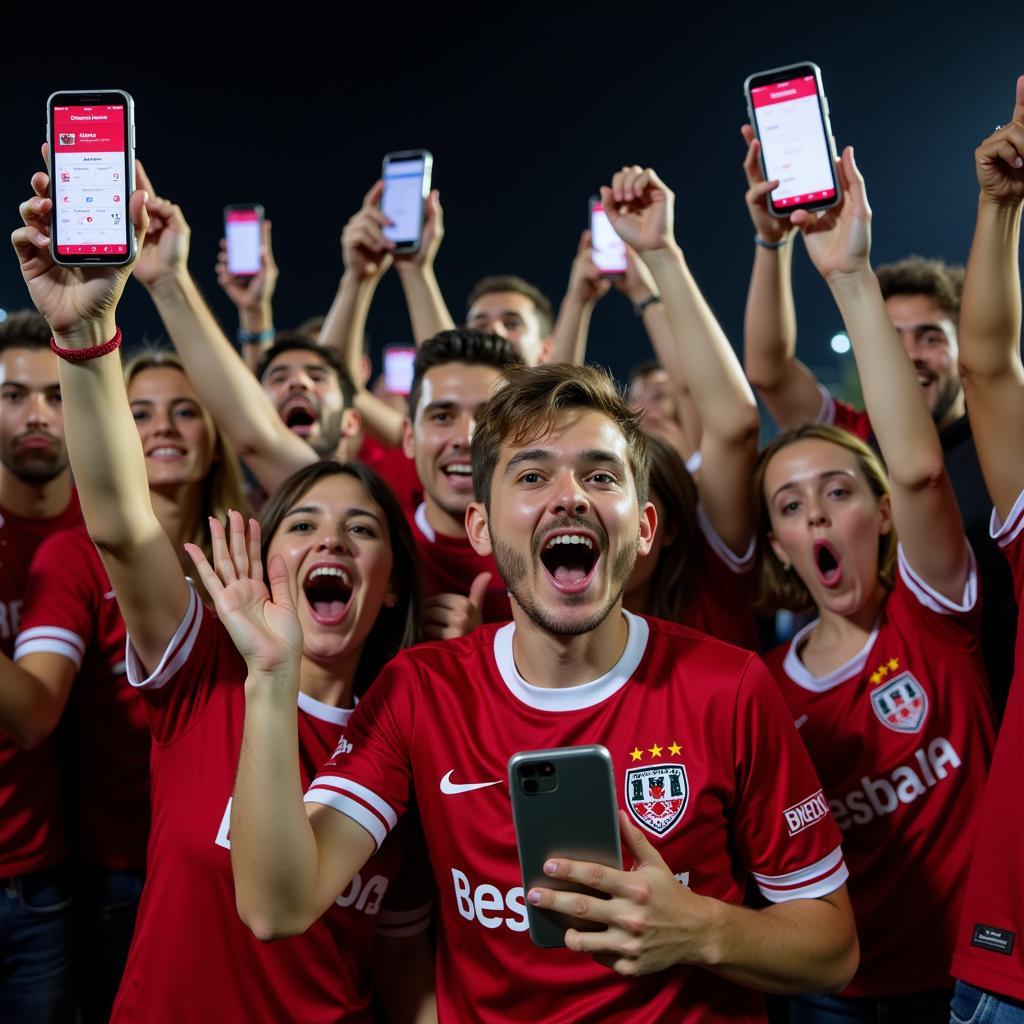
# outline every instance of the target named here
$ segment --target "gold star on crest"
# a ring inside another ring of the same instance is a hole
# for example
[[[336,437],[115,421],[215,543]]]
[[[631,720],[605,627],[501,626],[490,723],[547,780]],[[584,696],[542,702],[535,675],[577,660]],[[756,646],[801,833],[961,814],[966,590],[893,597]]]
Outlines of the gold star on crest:
[[[639,761],[642,757],[642,752],[639,748],[635,748],[634,750],[630,752],[631,759],[634,761]]]
[[[898,670],[899,666],[899,660],[896,658],[891,658],[888,663],[888,669],[892,671]]]
[[[871,683],[876,685],[880,683],[882,678],[881,674],[877,671],[870,676]]]
[[[681,746],[677,743],[673,742],[669,747],[670,754],[674,756],[679,756],[681,752]]]
[[[662,757],[662,747],[656,744],[649,748],[648,747],[650,754],[654,757]]]

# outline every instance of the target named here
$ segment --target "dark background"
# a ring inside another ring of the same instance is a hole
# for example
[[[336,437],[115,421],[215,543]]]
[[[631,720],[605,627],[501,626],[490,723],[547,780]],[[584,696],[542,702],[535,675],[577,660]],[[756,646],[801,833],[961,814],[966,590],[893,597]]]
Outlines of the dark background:
[[[255,9],[238,8],[240,25],[217,35],[206,16],[168,8],[155,12],[162,27],[139,30],[132,15],[129,47],[60,46],[63,56],[45,57],[53,26],[10,29],[2,106],[5,145],[0,174],[0,203],[12,228],[43,138],[45,97],[56,88],[122,87],[135,96],[138,150],[159,191],[181,204],[193,229],[191,269],[231,337],[235,313],[213,275],[224,203],[260,201],[273,221],[275,252],[282,271],[274,311],[280,329],[328,308],[341,271],[338,234],[379,173],[380,157],[390,149],[430,148],[448,232],[436,266],[440,283],[457,321],[472,282],[490,272],[518,272],[560,301],[591,193],[627,161],[653,166],[677,193],[677,236],[706,295],[733,343],[739,346],[753,232],[743,204],[742,81],[750,72],[810,58],[821,65],[838,144],[855,143],[875,214],[873,260],[878,264],[912,252],[964,262],[974,218],[973,147],[1012,111],[1014,79],[1024,68],[1024,3],[893,3],[841,8],[722,4],[715,8],[590,6],[580,15],[477,8],[463,19],[425,8],[323,16],[297,4],[290,24],[256,24]],[[802,251],[795,260],[801,355],[826,381],[840,382],[853,358],[832,353],[828,341],[841,325],[825,289]],[[594,311],[589,355],[621,375],[649,353],[646,340],[625,299],[613,292]],[[379,290],[369,324],[376,356],[382,344],[408,341],[408,323],[397,280],[390,273]],[[159,338],[161,326],[141,288],[130,283],[119,318],[128,336]],[[27,298],[11,251],[0,263],[0,308],[19,308]],[[65,39],[75,40],[78,27],[61,23]]]

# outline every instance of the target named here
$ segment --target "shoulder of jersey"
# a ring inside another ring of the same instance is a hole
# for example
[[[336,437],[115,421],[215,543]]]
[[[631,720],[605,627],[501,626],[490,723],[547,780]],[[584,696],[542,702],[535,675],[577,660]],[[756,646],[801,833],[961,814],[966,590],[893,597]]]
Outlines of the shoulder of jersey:
[[[446,640],[424,641],[399,653],[395,658],[408,658],[430,664],[471,657],[483,650],[493,649],[495,633],[506,623],[488,623],[478,628],[467,636]]]
[[[89,555],[96,551],[91,538],[84,524],[78,524],[55,532],[46,537],[39,549],[45,548],[50,551],[82,553]]]
[[[650,627],[652,636],[660,635],[678,649],[679,645],[685,645],[717,659],[729,659],[731,655],[737,664],[743,663],[756,653],[688,626],[673,622],[648,616],[644,616]]]

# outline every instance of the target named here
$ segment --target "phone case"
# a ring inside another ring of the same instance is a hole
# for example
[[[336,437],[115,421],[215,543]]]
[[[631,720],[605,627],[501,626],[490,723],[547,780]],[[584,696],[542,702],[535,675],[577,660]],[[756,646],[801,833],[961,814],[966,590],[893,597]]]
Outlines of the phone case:
[[[612,761],[606,747],[594,745],[521,752],[509,759],[509,782],[515,830],[525,893],[535,886],[602,895],[573,883],[550,878],[542,871],[545,860],[555,856],[600,863],[621,869],[622,859]],[[564,932],[569,927],[596,931],[600,926],[561,914],[537,908],[527,903],[527,914],[532,942],[541,947],[564,947]],[[530,794],[523,788],[526,777],[536,782],[539,790]],[[523,777],[520,769],[538,765],[532,776]],[[550,775],[544,775],[539,767],[545,763],[554,767]],[[546,788],[552,779],[555,787]]]

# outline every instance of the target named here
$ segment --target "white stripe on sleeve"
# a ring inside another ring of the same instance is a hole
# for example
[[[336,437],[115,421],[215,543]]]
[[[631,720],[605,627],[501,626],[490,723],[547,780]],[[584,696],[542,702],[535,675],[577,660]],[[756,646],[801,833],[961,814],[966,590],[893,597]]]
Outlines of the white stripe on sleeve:
[[[80,669],[85,650],[85,642],[80,636],[72,631],[58,627],[42,626],[23,630],[18,636],[16,641],[13,660],[17,661],[26,655],[34,653],[55,653],[72,661],[76,669]]]
[[[131,686],[140,689],[160,689],[168,683],[187,660],[193,649],[202,620],[203,610],[194,586],[189,579],[189,603],[182,621],[172,637],[158,665],[149,676],[145,676],[145,670],[132,644],[130,635],[126,641],[126,657],[127,677]]]
[[[752,873],[763,896],[771,902],[778,903],[797,899],[820,898],[836,890],[847,880],[849,873],[842,855],[841,847],[836,847],[831,853],[812,865],[780,876],[769,876]]]

